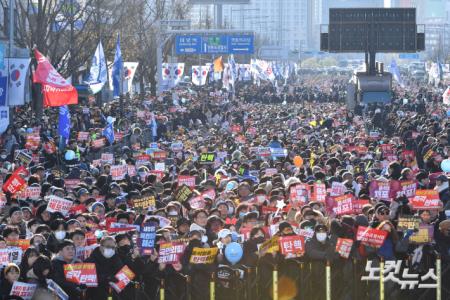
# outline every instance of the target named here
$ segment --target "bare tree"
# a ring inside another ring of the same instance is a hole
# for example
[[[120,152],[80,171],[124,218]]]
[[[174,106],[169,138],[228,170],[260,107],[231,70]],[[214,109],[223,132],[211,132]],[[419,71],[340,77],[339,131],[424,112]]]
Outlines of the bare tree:
[[[50,0],[15,0],[16,10],[16,30],[15,43],[21,47],[31,49],[35,47],[50,59],[60,73],[64,76],[76,75],[80,67],[86,65],[100,38],[106,45],[113,39],[114,33],[120,26],[126,11],[125,0],[86,0],[82,1],[72,0],[64,0],[60,1]],[[9,0],[0,0],[4,10],[8,9]]]

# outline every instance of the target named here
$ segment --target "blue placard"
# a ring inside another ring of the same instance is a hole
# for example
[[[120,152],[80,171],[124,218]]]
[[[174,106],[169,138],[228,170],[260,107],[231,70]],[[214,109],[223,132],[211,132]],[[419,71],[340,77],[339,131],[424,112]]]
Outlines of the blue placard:
[[[139,248],[142,255],[149,255],[151,254],[155,244],[156,233],[157,223],[153,222],[146,222],[141,226],[139,234],[137,241],[138,248]]]
[[[253,35],[207,35],[203,36],[197,35],[181,35],[175,37],[175,49],[177,55],[192,54],[253,54],[254,50],[254,39]]]

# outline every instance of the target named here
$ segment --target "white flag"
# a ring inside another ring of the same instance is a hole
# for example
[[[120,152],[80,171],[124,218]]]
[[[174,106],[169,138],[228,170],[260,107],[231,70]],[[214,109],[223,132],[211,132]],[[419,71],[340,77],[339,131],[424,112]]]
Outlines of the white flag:
[[[209,67],[205,66],[192,66],[192,83],[197,86],[202,86],[206,84],[207,74],[208,76],[208,71]]]
[[[162,66],[162,74],[163,80],[162,84],[163,90],[171,89],[172,88],[176,86],[182,78],[184,71],[184,63],[163,63]]]
[[[447,88],[443,94],[443,104],[448,105],[450,105],[450,87],[447,87]]]
[[[124,62],[123,81],[123,92],[126,93],[131,93],[132,91],[132,84],[136,70],[138,67],[138,62]]]

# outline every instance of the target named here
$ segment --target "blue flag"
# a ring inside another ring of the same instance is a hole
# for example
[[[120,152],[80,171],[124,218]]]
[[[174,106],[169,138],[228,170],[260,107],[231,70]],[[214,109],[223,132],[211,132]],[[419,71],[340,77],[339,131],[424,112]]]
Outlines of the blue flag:
[[[105,56],[101,42],[100,42],[97,47],[92,60],[90,71],[89,78],[87,83],[93,94],[100,92],[107,80],[107,72]]]
[[[6,106],[7,92],[8,77],[6,76],[0,76],[0,106]]]
[[[120,46],[120,37],[118,34],[117,40],[116,49],[113,66],[112,70],[113,88],[113,96],[115,97],[119,97],[121,92],[120,88],[122,83],[122,79],[123,63],[121,51]]]
[[[59,107],[59,125],[58,127],[59,135],[67,140],[69,139],[70,135],[70,130],[71,126],[70,121],[70,113],[67,105],[65,105]]]
[[[392,59],[390,67],[390,70],[394,79],[398,82],[400,86],[403,86],[403,82],[401,78],[400,72],[395,60],[396,59]]]
[[[103,131],[103,136],[105,136],[108,140],[110,144],[113,144],[115,137],[114,132],[113,123],[108,123],[104,130]]]

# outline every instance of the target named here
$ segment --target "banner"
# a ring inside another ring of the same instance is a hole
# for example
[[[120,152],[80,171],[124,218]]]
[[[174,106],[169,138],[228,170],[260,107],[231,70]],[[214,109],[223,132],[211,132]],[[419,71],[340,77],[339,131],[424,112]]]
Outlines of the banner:
[[[159,250],[158,263],[171,264],[173,264],[180,263],[181,256],[182,256],[186,247],[185,243],[177,242],[169,242],[167,243],[161,243],[159,246]]]
[[[344,195],[344,194],[347,190],[347,188],[344,184],[340,182],[334,181],[332,184],[331,191],[330,195],[333,197]]]
[[[213,263],[215,259],[219,249],[217,248],[202,248],[194,247],[191,255],[190,258],[189,262],[193,264],[211,264]]]
[[[82,284],[86,285],[88,287],[97,287],[98,285],[96,269],[95,263],[76,263],[74,264],[68,264],[64,265],[64,271],[65,279],[69,282],[71,282],[79,285]]]
[[[279,245],[281,252],[284,256],[291,257],[298,257],[305,253],[305,241],[303,236],[284,236],[279,238]]]
[[[70,210],[73,204],[73,202],[57,196],[53,195],[45,197],[48,201],[47,208],[46,210],[49,212],[59,212],[66,216]]]
[[[411,201],[411,204],[414,210],[434,210],[441,209],[442,207],[442,203],[440,200],[439,196],[439,192],[435,190],[417,190],[415,194],[415,195]]]
[[[338,238],[337,241],[336,248],[336,252],[339,253],[340,256],[347,259],[349,256],[350,255],[353,244],[353,240],[351,239]]]
[[[37,287],[37,284],[30,284],[17,281],[16,280],[13,284],[11,291],[9,295],[11,296],[15,296],[20,297],[24,300],[30,300],[32,299],[34,294]]]
[[[388,235],[388,232],[386,231],[362,226],[358,226],[357,235],[356,240],[362,242],[360,243],[371,247],[378,248],[382,246],[384,242],[384,241]]]
[[[112,165],[114,161],[114,154],[110,153],[102,153],[100,158],[103,164],[107,163]]]
[[[111,287],[113,287],[116,292],[119,293],[135,278],[135,274],[126,264],[114,277],[118,280],[114,283],[110,282]]]
[[[77,91],[67,80],[62,77],[50,63],[47,58],[40,53],[36,48],[35,51],[35,57],[38,63],[37,69],[34,73],[33,80],[34,83],[39,83],[42,85],[41,89],[43,94],[44,106],[59,106],[73,104],[78,104],[78,95]]]
[[[7,58],[9,66],[9,71],[8,69],[9,77],[9,81],[8,90],[6,94],[8,101],[7,106],[13,106],[24,105],[26,100],[25,93],[29,83],[29,66],[32,59],[26,58]]]
[[[156,230],[157,224],[152,222],[146,222],[141,226],[139,234],[137,241],[137,244],[139,248],[142,255],[149,255],[153,253],[154,245],[155,247]]]
[[[156,208],[156,201],[154,196],[147,196],[149,197],[144,197],[137,199],[133,199],[133,208],[139,208],[145,210],[155,210]]]

